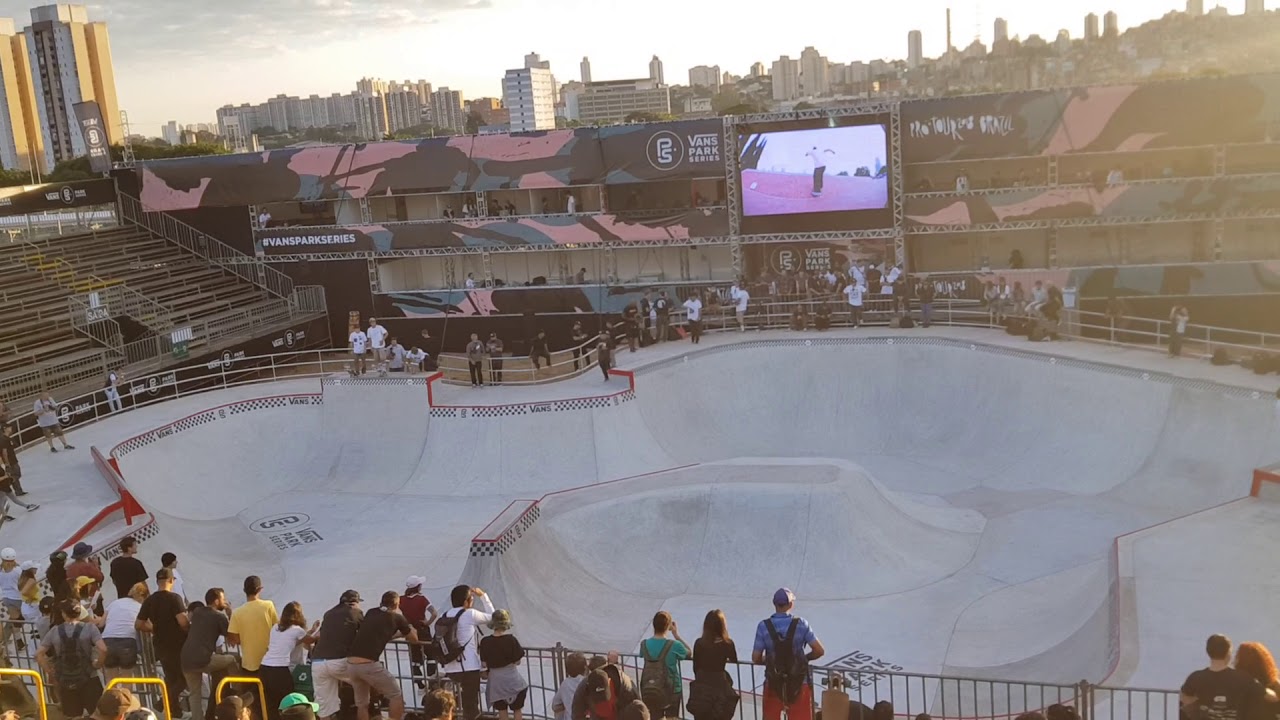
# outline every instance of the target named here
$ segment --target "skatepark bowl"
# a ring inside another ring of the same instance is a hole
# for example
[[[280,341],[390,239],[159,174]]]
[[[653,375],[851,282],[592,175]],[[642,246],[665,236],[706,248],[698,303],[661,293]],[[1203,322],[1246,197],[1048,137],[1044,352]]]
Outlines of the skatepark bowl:
[[[1251,476],[1280,445],[1271,400],[1259,392],[1147,371],[939,337],[747,340],[685,351],[635,366],[633,389],[592,376],[594,395],[515,405],[429,406],[430,382],[420,377],[296,380],[211,393],[124,414],[157,417],[144,433],[110,431],[114,420],[92,427],[130,492],[154,519],[142,556],[150,569],[164,550],[178,553],[188,588],[238,587],[246,573],[260,574],[277,605],[296,599],[316,618],[348,586],[373,599],[409,575],[425,575],[438,609],[459,580],[479,585],[515,616],[515,634],[531,652],[526,662],[536,690],[530,713],[545,713],[566,648],[634,652],[656,611],[668,610],[692,640],[709,608],[723,608],[744,661],[775,589],[786,586],[828,650],[818,677],[845,672],[858,700],[893,700],[899,714],[996,719],[1062,702],[1090,709],[1089,717],[1174,717],[1177,694],[1113,692],[1097,686],[1175,688],[1187,671],[1203,664],[1203,638],[1212,632],[1277,644],[1280,623],[1266,600],[1280,522],[1273,504],[1249,498]],[[738,666],[743,717],[758,716],[761,670]],[[503,388],[466,394],[470,402],[502,402]],[[388,654],[394,672],[411,677],[402,647]]]

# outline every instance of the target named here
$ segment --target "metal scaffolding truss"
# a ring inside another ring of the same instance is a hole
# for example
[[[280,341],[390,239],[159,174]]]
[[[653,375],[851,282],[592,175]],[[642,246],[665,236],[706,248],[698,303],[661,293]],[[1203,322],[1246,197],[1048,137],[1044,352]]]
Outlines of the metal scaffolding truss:
[[[1218,215],[1210,213],[1200,213],[1171,216],[1111,217],[1092,217],[1015,221],[1000,223],[962,224],[919,226],[912,226],[907,229],[907,236],[943,234],[994,232],[1056,228],[1129,226],[1176,223],[1203,221],[1216,219]],[[1239,216],[1250,218],[1280,216],[1280,208],[1276,211],[1252,211]],[[1232,214],[1222,217],[1229,217],[1237,215]]]
[[[894,263],[906,269],[905,224],[905,215],[902,158],[901,107],[896,103],[890,115],[889,130],[891,192],[893,217]]]
[[[759,113],[727,117],[726,122],[736,125],[744,124],[793,121],[887,114],[896,111],[900,104],[898,100],[869,100],[856,105],[836,108],[813,108],[795,111],[766,113]]]
[[[723,123],[722,143],[721,147],[725,168],[725,181],[726,201],[728,217],[729,235],[735,236],[740,233],[740,194],[738,167],[738,131],[732,117],[725,117]]]

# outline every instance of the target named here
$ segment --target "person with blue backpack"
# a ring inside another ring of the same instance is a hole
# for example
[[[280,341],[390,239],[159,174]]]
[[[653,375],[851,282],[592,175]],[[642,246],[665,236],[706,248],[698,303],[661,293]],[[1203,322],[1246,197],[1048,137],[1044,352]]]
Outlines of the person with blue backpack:
[[[785,709],[788,720],[812,720],[814,703],[809,665],[825,654],[825,650],[805,619],[792,615],[796,597],[788,588],[779,588],[773,596],[774,614],[759,623],[755,637],[752,657],[753,663],[765,666],[765,682],[763,694],[763,720],[779,720]]]

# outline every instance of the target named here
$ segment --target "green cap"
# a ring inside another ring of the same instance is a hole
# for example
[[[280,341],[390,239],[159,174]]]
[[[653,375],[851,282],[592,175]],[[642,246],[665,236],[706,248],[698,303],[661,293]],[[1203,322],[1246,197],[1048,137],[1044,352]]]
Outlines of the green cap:
[[[284,697],[280,703],[279,710],[283,711],[296,706],[305,705],[309,707],[315,712],[319,712],[319,707],[317,703],[309,701],[305,695],[301,693],[293,693]]]

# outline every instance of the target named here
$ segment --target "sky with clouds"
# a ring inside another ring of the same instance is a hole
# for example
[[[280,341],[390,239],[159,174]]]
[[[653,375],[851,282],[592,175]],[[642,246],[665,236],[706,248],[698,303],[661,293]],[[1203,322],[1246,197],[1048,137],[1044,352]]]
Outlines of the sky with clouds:
[[[114,0],[89,4],[90,18],[108,22],[120,102],[138,133],[157,134],[164,121],[213,122],[215,108],[228,103],[259,102],[280,93],[299,95],[351,92],[359,78],[420,79],[463,91],[464,97],[498,96],[504,70],[522,66],[525,53],[539,51],[561,82],[578,78],[580,59],[590,56],[595,79],[644,77],[653,54],[663,58],[667,82],[685,84],[689,66],[718,64],[724,70],[744,75],[755,60],[768,63],[784,54],[795,57],[810,44],[836,62],[904,57],[908,30],[921,29],[927,55],[939,55],[945,47],[945,7],[952,6],[954,43],[964,46],[979,32],[989,45],[995,17],[1007,18],[1011,35],[1054,37],[1061,27],[1081,36],[1084,14],[1116,8],[1122,26],[1136,25],[1185,6],[1185,0],[1085,0],[1081,3],[1027,2],[1023,0],[908,0],[896,3],[861,0],[739,0],[628,0]],[[0,17],[14,17],[19,28],[29,23],[30,2],[0,0]],[[1232,13],[1242,12],[1245,0],[1223,0]]]

